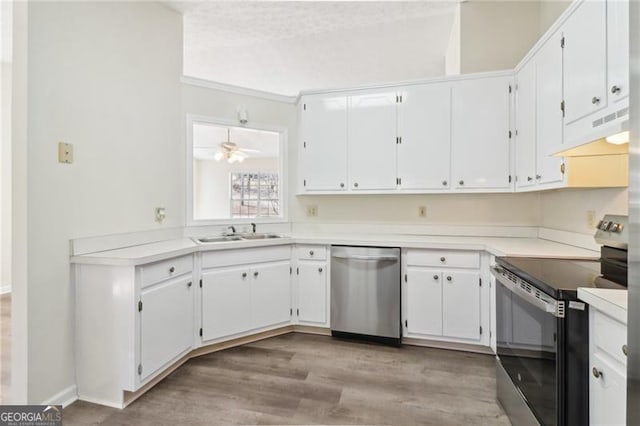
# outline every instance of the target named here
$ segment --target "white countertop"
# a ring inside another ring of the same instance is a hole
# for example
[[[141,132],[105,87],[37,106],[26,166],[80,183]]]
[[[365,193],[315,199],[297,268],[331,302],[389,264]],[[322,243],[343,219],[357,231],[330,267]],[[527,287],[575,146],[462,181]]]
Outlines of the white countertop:
[[[627,306],[628,290],[592,288],[578,288],[578,298],[587,303],[594,308],[627,325]]]
[[[196,243],[190,238],[182,238],[87,254],[71,257],[71,263],[131,266],[144,264],[182,255],[201,251],[222,250],[269,246],[298,243],[303,244],[352,245],[413,248],[471,250],[486,251],[496,256],[568,258],[577,259],[599,259],[599,252],[584,249],[543,239],[532,238],[442,236],[387,234],[320,235],[314,234],[299,234],[276,239],[254,240],[247,240],[202,244]]]

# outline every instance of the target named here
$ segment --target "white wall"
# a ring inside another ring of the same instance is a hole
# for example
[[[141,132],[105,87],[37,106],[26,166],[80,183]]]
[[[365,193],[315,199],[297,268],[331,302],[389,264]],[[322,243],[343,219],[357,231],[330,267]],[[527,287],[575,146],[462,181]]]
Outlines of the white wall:
[[[241,163],[235,163],[231,164],[225,161],[205,160],[194,160],[194,215],[196,219],[222,219],[229,218],[230,212],[230,172],[237,172],[278,172],[279,164],[278,158],[247,158]]]
[[[539,222],[539,195],[535,193],[527,194],[467,194],[435,195],[378,195],[328,196],[300,196],[292,207],[292,220],[296,222],[373,223],[388,224],[413,223],[418,224],[489,225],[536,226]],[[318,206],[318,216],[313,218],[306,217],[306,208],[309,204]],[[418,206],[427,206],[427,218],[418,218]]]
[[[70,281],[69,240],[76,237],[155,229],[161,226],[154,221],[154,206],[166,206],[167,218],[163,227],[180,226],[184,223],[184,152],[180,130],[181,16],[160,4],[136,2],[125,3],[29,2],[28,7],[28,113],[25,169],[20,168],[20,178],[13,187],[21,201],[19,208],[26,208],[26,225],[18,222],[20,243],[26,243],[26,264],[20,263],[20,274],[25,274],[28,296],[28,401],[39,403],[74,385],[73,307],[74,291]],[[75,163],[70,165],[57,163],[57,141],[72,143],[75,148]]]
[[[539,9],[539,1],[468,1],[460,4],[461,12],[460,17],[461,33],[460,40],[461,58],[460,67],[462,73],[470,73],[514,68],[540,37]]]
[[[567,189],[551,191],[546,191],[541,194],[541,219],[540,226],[550,228],[586,234],[594,234],[594,229],[587,224],[587,210],[595,211],[596,220],[600,219],[604,214],[615,214],[628,215],[628,188],[608,188],[606,189]]]
[[[453,22],[445,56],[445,75],[456,75],[460,74],[461,62],[461,50],[460,52],[461,39],[460,4],[456,8]]]
[[[0,18],[1,38],[0,55],[1,59],[0,78],[0,97],[1,101],[0,108],[0,293],[11,291],[11,123],[11,119],[12,46],[13,39],[12,34],[12,26],[13,13],[12,2],[1,2],[0,7]]]

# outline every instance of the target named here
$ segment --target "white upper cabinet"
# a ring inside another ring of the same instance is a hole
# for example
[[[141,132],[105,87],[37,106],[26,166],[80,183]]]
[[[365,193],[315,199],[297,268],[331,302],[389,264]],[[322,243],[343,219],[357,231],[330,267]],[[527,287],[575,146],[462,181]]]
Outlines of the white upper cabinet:
[[[350,189],[355,191],[364,190],[384,190],[395,189],[397,185],[396,156],[397,134],[397,94],[395,89],[388,90],[360,92],[349,97],[348,130],[348,172]]]
[[[607,99],[607,59],[606,14],[607,2],[601,1],[583,1],[563,25],[564,83],[565,117],[565,124],[570,124],[575,121],[585,117],[605,107]]]
[[[465,189],[508,190],[512,188],[510,181],[510,98],[509,89],[512,77],[502,76],[471,79],[457,82],[452,87],[452,178],[455,189]]]
[[[560,47],[562,35],[559,31],[551,37],[540,49],[535,56],[536,70],[536,130],[537,156],[536,166],[538,184],[549,184],[557,182],[562,183],[565,175],[561,172],[562,158],[552,157],[550,153],[561,151],[563,142],[563,118],[561,106],[563,85],[562,80],[562,48]]]
[[[312,95],[304,98],[301,111],[301,121],[300,162],[300,184],[303,191],[334,191],[345,190],[347,186],[347,96]]]
[[[608,64],[608,82],[609,98],[614,104],[629,96],[629,1],[615,0],[617,1],[607,1],[607,42]]]
[[[398,107],[398,149],[397,153],[398,167],[398,174],[401,189],[414,190],[433,190],[448,189],[450,184],[451,114],[451,83],[435,83],[422,85],[408,86],[399,90],[400,100]]]
[[[536,67],[535,58],[533,58],[517,73],[516,80],[516,137],[515,142],[516,172],[517,174],[516,185],[517,189],[535,186],[536,181]]]

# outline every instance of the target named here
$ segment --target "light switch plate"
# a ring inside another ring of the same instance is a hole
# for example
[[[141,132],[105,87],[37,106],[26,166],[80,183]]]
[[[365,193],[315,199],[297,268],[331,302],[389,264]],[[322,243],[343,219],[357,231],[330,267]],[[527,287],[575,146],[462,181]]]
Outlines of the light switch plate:
[[[69,164],[73,163],[73,145],[68,143],[60,142],[58,144],[58,159],[59,163]]]

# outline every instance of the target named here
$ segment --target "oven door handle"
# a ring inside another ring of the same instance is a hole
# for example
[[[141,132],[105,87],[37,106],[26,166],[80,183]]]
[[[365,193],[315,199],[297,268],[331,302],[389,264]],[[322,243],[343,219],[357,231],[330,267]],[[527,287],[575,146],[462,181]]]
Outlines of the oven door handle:
[[[553,300],[544,300],[529,292],[516,283],[505,277],[503,268],[493,266],[491,270],[492,275],[496,278],[496,280],[514,294],[515,294],[533,306],[545,312],[560,318],[564,318],[564,303]],[[519,280],[531,287],[534,287],[524,281],[525,280]]]

